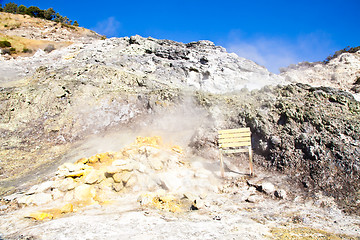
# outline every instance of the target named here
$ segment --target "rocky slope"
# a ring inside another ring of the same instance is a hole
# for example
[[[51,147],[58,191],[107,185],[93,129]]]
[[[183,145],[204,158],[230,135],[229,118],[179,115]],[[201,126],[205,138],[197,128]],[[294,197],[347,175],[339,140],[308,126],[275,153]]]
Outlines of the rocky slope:
[[[0,230],[10,239],[20,238],[21,230],[29,236],[41,238],[41,229],[48,229],[53,239],[62,239],[70,235],[77,240],[83,234],[72,227],[67,234],[60,231],[65,222],[78,223],[87,231],[101,231],[97,226],[84,227],[100,214],[115,217],[113,207],[103,205],[98,196],[103,181],[117,181],[111,174],[96,167],[96,172],[103,176],[94,182],[84,181],[91,166],[82,166],[78,170],[84,174],[76,175],[71,164],[80,159],[89,159],[99,153],[115,152],[132,142],[138,136],[161,135],[165,141],[179,144],[184,150],[185,174],[180,182],[174,179],[173,167],[182,162],[165,159],[160,164],[170,168],[153,169],[151,153],[141,151],[111,155],[110,165],[119,160],[146,166],[145,171],[153,176],[166,174],[180,186],[194,185],[193,194],[204,201],[200,214],[190,213],[175,216],[148,210],[146,206],[141,211],[135,199],[139,196],[142,182],[150,183],[145,189],[151,191],[150,185],[168,193],[170,188],[160,181],[138,181],[129,189],[123,181],[125,192],[113,193],[120,186],[107,185],[116,203],[125,206],[119,214],[136,222],[140,219],[146,224],[138,227],[134,238],[142,238],[140,228],[145,227],[156,236],[171,236],[171,232],[156,229],[167,224],[161,218],[174,223],[171,229],[185,229],[189,235],[177,231],[177,236],[190,237],[194,230],[191,224],[199,225],[202,233],[209,232],[209,238],[247,238],[262,239],[268,236],[285,238],[295,234],[320,234],[351,239],[360,235],[356,230],[359,223],[359,168],[360,104],[349,91],[356,93],[359,53],[341,55],[326,65],[321,64],[309,66],[303,71],[301,66],[276,75],[250,61],[232,54],[208,41],[184,43],[137,36],[90,41],[92,36],[83,41],[81,36],[72,40],[77,43],[48,53],[39,50],[32,56],[0,60],[0,184],[3,197],[0,208],[4,216]],[[218,164],[217,129],[251,127],[257,178],[249,180],[240,173],[246,173],[246,155],[226,158],[227,180],[219,179]],[[79,209],[85,218],[73,212],[49,223],[32,224],[31,220],[21,218],[30,210],[53,209],[52,201],[62,199],[61,204],[66,204],[65,195],[75,194],[73,188],[64,190],[59,182],[72,180],[88,190],[92,205]],[[65,161],[71,174],[60,179],[53,175]],[[315,87],[303,84],[315,79],[323,87]],[[167,195],[157,197],[156,204],[166,203]],[[214,190],[207,184],[197,184],[203,181],[214,184]],[[312,222],[317,222],[316,229],[309,229]],[[139,177],[144,177],[144,172],[138,170]],[[355,215],[347,216],[338,209]],[[156,226],[145,225],[153,220]],[[177,189],[171,193],[185,194]],[[119,227],[115,220],[109,225]],[[220,234],[207,227],[219,229]],[[152,215],[150,220],[146,217],[149,211]],[[37,185],[47,179],[51,182]],[[237,213],[241,215],[243,220],[236,218]],[[90,209],[90,215],[86,215],[86,208]],[[229,228],[234,223],[238,229]],[[293,82],[303,83],[286,85]],[[274,209],[282,213],[274,213]]]
[[[1,24],[0,29],[0,41],[9,41],[13,50],[10,55],[4,54],[9,48],[0,49],[0,59],[10,59],[19,56],[31,56],[39,49],[48,51],[48,52],[54,49],[59,49],[70,45],[76,42],[90,42],[97,39],[100,39],[102,36],[90,30],[84,28],[68,25],[31,17],[27,15],[13,14],[4,12],[0,12],[0,20]]]
[[[302,63],[297,65],[293,65],[287,68],[283,68],[280,75],[290,82],[298,82],[305,83],[309,84],[313,86],[324,86],[336,88],[355,93],[360,93],[360,51],[354,53],[344,53],[337,57],[332,59],[325,64],[320,62],[316,63]],[[359,101],[359,94],[356,95]]]
[[[247,126],[251,128],[253,149],[256,154],[256,162],[268,168],[287,173],[300,187],[313,194],[319,190],[334,197],[348,212],[359,212],[359,169],[360,103],[354,99],[352,95],[346,92],[326,87],[313,87],[309,85],[297,84],[280,87],[267,87],[258,91],[244,92],[240,95],[228,95],[220,97],[201,96],[199,101],[209,103],[208,109],[216,116],[217,127],[232,128]],[[205,131],[200,131],[194,138],[191,144],[203,154],[209,153],[208,149],[217,145],[216,137]],[[227,109],[219,114],[218,109]]]

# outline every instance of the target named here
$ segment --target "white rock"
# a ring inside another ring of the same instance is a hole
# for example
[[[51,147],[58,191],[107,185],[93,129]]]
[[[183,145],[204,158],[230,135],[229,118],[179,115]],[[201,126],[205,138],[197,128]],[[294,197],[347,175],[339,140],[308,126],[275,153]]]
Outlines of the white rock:
[[[54,199],[52,199],[52,195],[49,193],[36,193],[38,194],[28,195],[30,196],[25,196],[17,200],[21,204],[31,205],[29,204],[42,205],[50,202]]]
[[[55,200],[60,198],[64,196],[64,192],[61,191],[57,189],[53,189],[51,192],[52,198]]]
[[[287,197],[287,192],[285,190],[281,189],[280,190],[276,190],[275,192],[275,196],[281,199],[286,199]]]
[[[41,183],[42,184],[32,186],[25,194],[28,195],[36,193],[44,192],[49,189],[54,185],[54,181],[48,181]]]
[[[124,160],[116,160],[112,162],[112,165],[115,166],[121,166],[126,165],[128,161]]]
[[[273,195],[275,191],[275,187],[272,183],[268,182],[263,182],[261,186],[262,186],[262,191],[269,195]]]
[[[175,192],[177,190],[181,188],[182,184],[182,180],[174,173],[167,172],[167,173],[162,174],[160,177],[161,187],[167,190]]]

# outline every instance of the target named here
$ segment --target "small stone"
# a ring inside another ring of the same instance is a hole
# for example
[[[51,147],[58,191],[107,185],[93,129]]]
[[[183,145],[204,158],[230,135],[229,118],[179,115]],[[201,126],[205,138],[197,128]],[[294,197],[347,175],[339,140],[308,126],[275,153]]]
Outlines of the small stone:
[[[100,153],[102,154],[97,154],[96,157],[98,158],[101,163],[103,163],[108,162],[112,160],[112,155],[109,153]]]
[[[96,191],[94,187],[90,185],[84,184],[81,185],[75,188],[74,193],[74,199],[80,201],[87,201],[91,200],[95,197],[96,193]]]
[[[4,199],[6,201],[12,201],[16,199],[20,198],[24,196],[23,194],[16,193],[12,194],[1,198]]]
[[[122,170],[123,169],[119,166],[108,166],[106,169],[106,173],[111,175],[117,173],[121,172]]]
[[[111,175],[112,174],[119,173],[123,171],[131,171],[135,168],[132,165],[128,164],[124,165],[118,166],[108,166],[106,170],[106,173]]]
[[[164,173],[160,178],[161,187],[167,190],[171,191],[175,191],[179,189],[183,184],[182,180],[173,173],[174,174],[168,173]]]
[[[99,159],[97,155],[93,156],[92,155],[89,159],[88,157],[88,162],[91,163],[95,163],[99,161]]]
[[[77,184],[74,180],[73,178],[66,178],[61,182],[60,183],[58,187],[57,187],[59,190],[64,192],[67,191],[74,189],[77,185]]]
[[[18,200],[18,202],[24,204],[28,205],[32,204],[39,205],[37,206],[51,202],[53,199],[52,200],[52,195],[47,193],[37,193],[39,194],[35,194],[27,196],[27,198],[22,198]]]
[[[127,161],[125,160],[116,160],[112,162],[112,165],[115,166],[122,166],[127,164]]]
[[[246,200],[248,202],[253,203],[257,203],[262,201],[263,199],[261,196],[257,195],[253,195],[249,196]]]
[[[275,194],[275,196],[281,199],[286,199],[287,195],[286,191],[282,189],[278,190],[276,190],[274,194]]]
[[[121,182],[117,183],[113,183],[112,185],[114,191],[115,190],[117,192],[121,191],[124,187],[123,183]]]
[[[61,191],[57,189],[53,189],[51,192],[51,194],[54,200],[58,199],[64,196],[64,193]]]
[[[262,186],[262,191],[269,195],[273,195],[275,191],[275,187],[272,183],[268,182],[263,182],[261,186]]]
[[[133,173],[126,171],[124,171],[120,173],[115,173],[113,176],[113,178],[116,183],[123,182],[125,184],[127,183],[132,174]]]
[[[132,175],[128,180],[129,181],[127,181],[125,186],[128,187],[132,187],[136,185],[137,183],[137,179],[136,175]]]
[[[69,204],[66,204],[60,209],[61,213],[65,213],[63,214],[73,212],[73,205],[71,203],[67,203]]]
[[[98,182],[99,182],[105,178],[104,174],[102,172],[95,170],[93,170],[89,172],[85,177],[84,182],[88,184],[94,184]]]
[[[68,170],[69,172],[73,172],[78,171],[84,169],[84,167],[85,165],[80,163],[76,164],[70,163],[65,163],[58,168],[60,171],[63,170]]]
[[[149,160],[149,164],[152,169],[157,170],[161,170],[163,168],[163,164],[162,161],[155,157],[150,158],[147,160]]]
[[[89,160],[88,158],[82,158],[76,161],[77,165],[78,163],[82,164],[86,164]]]
[[[17,201],[19,204],[23,204],[28,205],[30,196],[24,195],[26,196],[19,197],[18,196]]]
[[[54,181],[48,181],[41,183],[42,184],[32,186],[32,187],[24,194],[29,195],[36,193],[44,192],[52,187],[54,183]]]
[[[63,199],[65,202],[69,202],[73,201],[74,197],[74,191],[70,191],[66,192]]]

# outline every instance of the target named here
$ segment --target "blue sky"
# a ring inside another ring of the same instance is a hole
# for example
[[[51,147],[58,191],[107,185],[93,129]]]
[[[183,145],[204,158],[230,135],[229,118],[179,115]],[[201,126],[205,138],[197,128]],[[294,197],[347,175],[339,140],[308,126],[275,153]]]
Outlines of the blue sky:
[[[48,1],[43,0],[33,1],[29,0],[19,1],[12,0],[19,5],[23,4],[28,7],[32,5],[45,9],[52,7],[56,11],[72,20],[77,20],[81,26],[92,29],[109,37],[118,37],[129,36],[137,34],[145,37],[149,36],[162,39],[169,39],[182,42],[188,42],[202,40],[210,40],[224,47],[230,52],[236,52],[239,56],[248,58],[266,67],[273,72],[278,72],[278,68],[302,61],[321,61],[334,52],[347,46],[360,46],[360,33],[359,18],[360,0],[319,1],[315,0],[291,1],[250,0],[244,1],[208,1],[186,0],[148,1],[139,0],[115,1],[108,0],[98,1]],[[0,0],[3,6],[9,1]]]

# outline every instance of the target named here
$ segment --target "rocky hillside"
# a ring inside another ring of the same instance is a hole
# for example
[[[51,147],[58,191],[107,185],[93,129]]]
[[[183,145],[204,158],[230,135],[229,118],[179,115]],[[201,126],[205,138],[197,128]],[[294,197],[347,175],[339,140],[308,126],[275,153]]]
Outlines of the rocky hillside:
[[[36,18],[31,17],[27,15],[15,14],[0,12],[0,41],[7,41],[11,43],[11,47],[15,49],[9,57],[24,56],[30,56],[40,49],[45,50],[49,45],[53,47],[47,50],[59,49],[70,45],[75,42],[89,42],[96,39],[101,39],[100,35],[90,30],[83,28]],[[3,53],[0,57],[4,57]],[[4,51],[3,48],[0,53]]]
[[[332,59],[326,63],[319,62],[317,63],[302,63],[297,65],[293,65],[287,68],[283,68],[280,76],[284,77],[286,81],[297,83],[295,82],[307,83],[313,86],[324,86],[336,88],[347,91],[355,93],[358,100],[360,99],[359,95],[360,91],[360,51],[353,53],[348,53],[346,52]]]
[[[54,42],[72,41],[71,45],[50,51],[36,50],[31,57],[4,57],[0,59],[0,189],[6,214],[11,214],[11,209],[36,204],[40,207],[51,200],[78,201],[74,195],[85,189],[92,203],[102,205],[97,194],[105,185],[107,194],[120,198],[126,193],[133,199],[140,191],[136,182],[128,188],[100,165],[102,156],[106,156],[106,168],[116,162],[115,169],[129,161],[137,166],[144,165],[145,169],[136,168],[138,176],[150,176],[154,184],[145,187],[149,192],[154,188],[163,191],[155,202],[165,204],[170,187],[162,183],[171,181],[176,165],[181,165],[194,182],[204,179],[214,184],[216,191],[207,184],[193,186],[199,200],[202,190],[208,194],[211,203],[203,205],[207,214],[220,213],[235,221],[231,216],[234,211],[239,213],[251,203],[264,202],[261,194],[266,194],[270,205],[259,205],[256,211],[267,210],[256,220],[271,230],[272,203],[281,211],[280,199],[289,211],[273,218],[278,225],[291,220],[308,227],[306,218],[293,218],[288,216],[299,210],[296,203],[310,201],[301,211],[313,220],[318,218],[309,210],[314,208],[317,215],[324,206],[332,209],[327,218],[331,219],[333,212],[347,233],[357,236],[352,224],[346,226],[348,219],[336,210],[339,208],[355,216],[352,221],[356,225],[359,212],[360,103],[354,98],[359,80],[359,53],[345,53],[324,64],[299,65],[276,76],[251,61],[232,54],[208,41],[184,43],[137,36],[99,40],[98,35],[85,30],[61,28],[53,23],[44,21],[33,30],[36,42],[43,36]],[[240,174],[246,171],[246,156],[225,158],[228,178],[222,182],[218,177],[218,164],[217,129],[251,127],[257,178],[252,181]],[[157,169],[149,159],[157,159],[142,149],[118,151],[141,135],[147,136],[160,135],[165,141],[178,143],[184,150],[172,152],[172,148],[166,150],[176,155],[176,161],[171,157],[162,159],[161,168]],[[4,231],[20,234],[13,229],[22,213],[21,209],[7,222],[1,222]],[[0,29],[8,37],[12,34],[31,40],[30,32],[20,27],[12,30]],[[262,181],[272,178],[285,192],[270,186]],[[98,178],[93,183],[86,180],[90,168]],[[69,172],[59,178],[54,175],[59,166]],[[63,187],[58,181],[75,181],[71,188]],[[236,206],[238,210],[223,208],[225,203]],[[51,182],[40,186],[34,184],[50,178]],[[270,230],[264,230],[264,235],[255,235],[253,239],[262,239]],[[179,151],[184,155],[184,161],[177,159]],[[97,160],[94,162],[81,162],[81,158]],[[30,223],[21,221],[24,230]],[[335,223],[328,224],[326,229],[333,229]],[[249,220],[258,230],[262,227]],[[177,182],[179,187],[190,182]],[[158,178],[165,171],[166,179]],[[221,192],[222,203],[216,200]],[[218,214],[211,220],[220,221]],[[246,219],[254,219],[253,215],[246,215]],[[109,151],[108,155],[95,155]],[[33,184],[35,191],[28,191]],[[233,237],[239,237],[242,233],[236,233]],[[70,165],[78,160],[77,166]],[[195,221],[202,221],[198,215]],[[325,226],[325,219],[319,226]]]
[[[336,198],[341,205],[350,212],[359,212],[359,197],[358,193],[360,184],[359,180],[360,114],[360,103],[354,99],[352,95],[346,92],[326,87],[313,87],[299,83],[280,87],[267,87],[260,90],[233,95],[227,94],[221,97],[205,96],[200,97],[199,101],[208,103],[207,109],[216,116],[217,125],[226,128],[233,128],[247,126],[251,128],[252,134],[252,141],[256,162],[264,167],[286,173],[307,192],[313,193],[319,190]],[[206,131],[200,130],[193,140],[192,146],[203,154],[209,154],[209,148],[216,148],[217,142],[215,136]],[[219,109],[226,110],[219,114]]]

